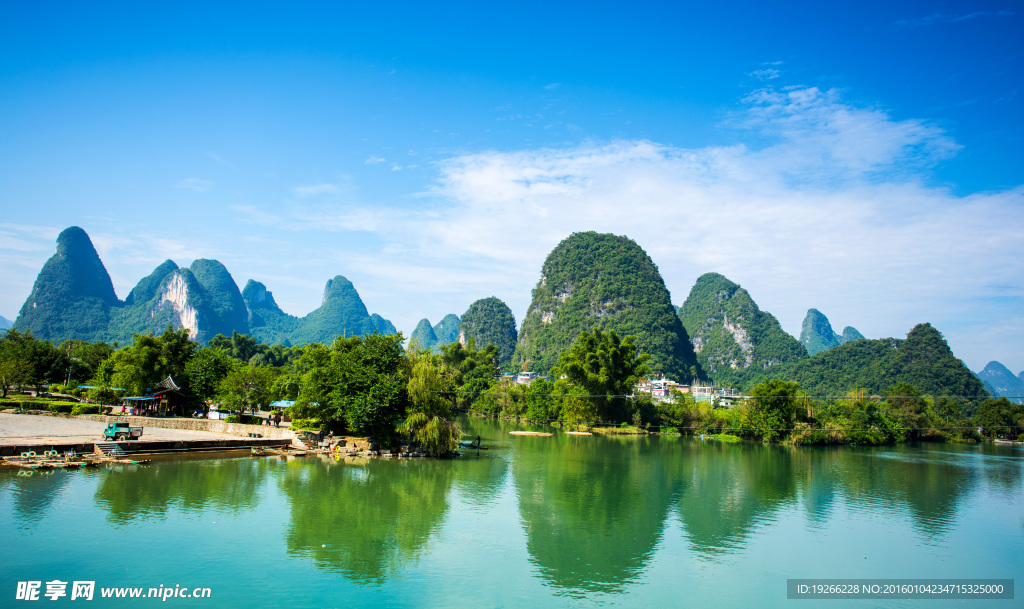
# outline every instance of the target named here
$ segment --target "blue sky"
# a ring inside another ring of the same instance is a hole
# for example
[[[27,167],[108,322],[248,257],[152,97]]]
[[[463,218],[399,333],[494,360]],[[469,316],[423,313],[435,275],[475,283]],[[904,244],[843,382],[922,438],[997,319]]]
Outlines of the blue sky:
[[[419,319],[462,313],[475,299],[496,294],[522,319],[546,253],[574,230],[596,230],[631,236],[651,254],[678,305],[701,273],[715,270],[740,283],[794,335],[808,307],[818,307],[838,329],[851,324],[870,337],[903,336],[916,322],[929,321],[944,333],[957,354],[975,371],[996,358],[1016,372],[1024,370],[1024,165],[1019,147],[1024,138],[1024,7],[1020,1],[993,2],[733,3],[545,3],[486,6],[481,3],[216,3],[174,4],[5,2],[0,10],[0,316],[15,317],[61,229],[79,224],[92,236],[121,296],[164,259],[217,258],[226,264],[241,288],[249,277],[264,282],[285,310],[301,316],[318,306],[324,282],[338,273],[352,280],[368,305],[408,334]]]

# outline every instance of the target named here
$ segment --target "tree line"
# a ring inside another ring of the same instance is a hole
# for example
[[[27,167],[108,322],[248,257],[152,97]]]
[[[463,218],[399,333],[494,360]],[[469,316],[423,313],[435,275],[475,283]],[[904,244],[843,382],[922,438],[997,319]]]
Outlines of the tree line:
[[[525,385],[500,380],[499,347],[452,343],[435,353],[404,347],[402,333],[337,338],[331,345],[313,343],[301,346],[265,345],[246,335],[216,336],[204,347],[189,339],[188,330],[168,328],[162,335],[135,335],[130,345],[65,341],[56,345],[13,330],[0,338],[0,381],[6,398],[9,387],[19,385],[78,395],[97,403],[116,404],[123,395],[143,396],[169,375],[181,386],[185,399],[180,414],[206,410],[211,402],[239,412],[240,421],[277,400],[290,400],[294,427],[369,436],[384,444],[411,442],[436,455],[449,454],[457,449],[460,434],[454,418],[460,409],[494,416],[539,420],[575,428],[629,427],[631,431],[694,434],[726,434],[746,439],[797,444],[878,444],[925,439],[966,440],[994,437],[1016,438],[1024,433],[1024,407],[1002,399],[987,399],[974,412],[963,399],[925,395],[908,383],[896,383],[880,396],[857,390],[836,399],[807,396],[796,381],[777,379],[762,381],[733,407],[695,400],[690,393],[676,393],[666,402],[636,392],[637,384],[649,375],[648,355],[639,352],[634,338],[597,328],[582,332],[568,350],[560,354],[550,376]],[[78,385],[91,385],[95,389],[79,390]]]

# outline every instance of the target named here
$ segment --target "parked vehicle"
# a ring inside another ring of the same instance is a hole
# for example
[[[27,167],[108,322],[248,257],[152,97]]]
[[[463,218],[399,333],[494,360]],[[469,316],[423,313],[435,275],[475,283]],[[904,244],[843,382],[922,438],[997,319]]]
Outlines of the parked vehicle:
[[[130,426],[128,422],[110,422],[104,431],[103,440],[113,440],[117,441],[128,440],[135,440],[140,439],[143,433],[143,426],[134,427]]]

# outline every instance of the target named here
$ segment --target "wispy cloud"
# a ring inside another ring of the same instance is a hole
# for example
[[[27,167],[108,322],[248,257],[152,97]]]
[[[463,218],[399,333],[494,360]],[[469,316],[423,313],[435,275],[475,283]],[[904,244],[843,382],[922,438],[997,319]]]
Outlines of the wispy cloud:
[[[372,155],[366,159],[365,164],[368,165],[373,165],[382,163],[386,162],[386,158],[381,157],[374,155]]]
[[[205,192],[209,190],[214,186],[214,182],[208,180],[196,178],[186,178],[179,181],[176,185],[178,188],[190,190],[198,192]]]
[[[998,11],[979,11],[957,14],[935,13],[922,17],[900,20],[894,22],[893,26],[904,28],[914,28],[933,25],[941,23],[958,23],[986,17],[1005,17],[1014,15],[1015,13],[1009,10],[1002,10]]]
[[[780,70],[776,68],[763,68],[749,73],[748,75],[761,80],[771,80],[779,77],[781,74]]]
[[[345,190],[338,185],[333,183],[321,183],[318,184],[298,186],[293,188],[293,194],[297,197],[303,198],[319,196],[340,196]]]

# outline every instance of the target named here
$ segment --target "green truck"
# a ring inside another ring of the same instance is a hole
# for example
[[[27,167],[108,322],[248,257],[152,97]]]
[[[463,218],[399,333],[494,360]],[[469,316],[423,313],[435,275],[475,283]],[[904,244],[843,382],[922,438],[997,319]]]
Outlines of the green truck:
[[[113,440],[117,441],[128,440],[137,440],[141,438],[143,431],[143,427],[132,427],[128,422],[110,422],[104,431],[103,440]]]

